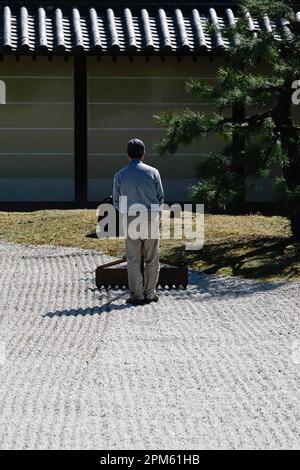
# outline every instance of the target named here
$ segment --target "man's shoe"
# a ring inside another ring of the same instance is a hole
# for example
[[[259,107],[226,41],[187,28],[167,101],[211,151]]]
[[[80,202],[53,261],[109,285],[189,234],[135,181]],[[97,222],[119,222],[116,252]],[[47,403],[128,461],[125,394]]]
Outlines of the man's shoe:
[[[144,299],[138,299],[133,297],[129,297],[126,301],[126,304],[134,305],[136,306],[145,304]]]
[[[144,298],[144,302],[148,304],[152,302],[158,302],[159,298],[157,294],[155,293],[151,295],[152,296],[146,297]]]

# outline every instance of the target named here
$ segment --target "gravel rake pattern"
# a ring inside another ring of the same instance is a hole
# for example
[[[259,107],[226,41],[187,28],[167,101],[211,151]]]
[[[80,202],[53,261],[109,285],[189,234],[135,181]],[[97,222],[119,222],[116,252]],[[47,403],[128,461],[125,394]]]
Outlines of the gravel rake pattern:
[[[127,291],[98,291],[94,284],[96,266],[110,260],[107,256],[93,251],[49,246],[37,247],[17,245],[1,242],[0,247],[0,342],[4,355],[0,362],[0,449],[124,449],[299,448],[300,362],[293,359],[293,344],[300,339],[299,325],[300,299],[299,283],[262,283],[240,279],[211,276],[191,271],[188,290],[165,290],[160,292],[160,302],[139,307],[124,305]]]

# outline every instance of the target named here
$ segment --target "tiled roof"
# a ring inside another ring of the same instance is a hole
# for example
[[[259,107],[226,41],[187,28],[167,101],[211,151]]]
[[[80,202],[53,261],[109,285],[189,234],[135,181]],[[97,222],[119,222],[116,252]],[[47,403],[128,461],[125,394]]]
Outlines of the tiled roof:
[[[187,54],[217,52],[228,49],[231,45],[217,28],[235,24],[236,18],[232,9],[219,7],[221,10],[207,7],[201,10],[191,7],[182,9],[178,7],[166,10],[158,7],[150,9],[142,8],[135,9],[125,8],[115,10],[111,8],[101,8],[98,2],[95,6],[61,7],[51,6],[39,7],[28,4],[11,6],[3,3],[0,10],[0,52],[5,53],[73,53],[77,52],[88,53],[127,54],[164,53],[164,54],[181,53]],[[275,24],[266,16],[259,19],[253,18],[249,15],[249,28],[253,30],[262,30],[271,33],[275,28]],[[280,20],[280,33],[276,32],[277,38],[291,34],[289,28],[285,21]],[[216,26],[214,31],[207,31],[209,23]],[[296,18],[300,23],[300,11]]]

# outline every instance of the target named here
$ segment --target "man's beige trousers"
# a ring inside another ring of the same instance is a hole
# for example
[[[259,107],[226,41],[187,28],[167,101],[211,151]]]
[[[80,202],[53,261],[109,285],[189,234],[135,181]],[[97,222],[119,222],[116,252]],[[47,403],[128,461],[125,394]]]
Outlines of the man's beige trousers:
[[[129,235],[133,235],[128,228],[131,222],[137,219],[133,216],[128,216],[127,221],[126,253],[127,257],[128,280],[129,288],[133,297],[138,299],[149,298],[155,291],[159,273],[159,217],[157,213],[155,216],[148,215],[142,224],[139,236],[138,238],[133,238]],[[141,262],[142,256],[144,259],[144,275],[141,271]],[[151,221],[152,223],[152,234],[151,231]]]

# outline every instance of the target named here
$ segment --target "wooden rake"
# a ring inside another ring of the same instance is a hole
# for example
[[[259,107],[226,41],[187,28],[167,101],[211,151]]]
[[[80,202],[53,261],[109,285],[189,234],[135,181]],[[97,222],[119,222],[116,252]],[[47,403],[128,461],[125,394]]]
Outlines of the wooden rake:
[[[126,262],[126,257],[100,266],[96,270],[96,284],[99,289],[103,287],[107,289],[110,288],[114,289],[128,287],[127,265],[120,266]],[[160,259],[161,266],[157,286],[164,288],[168,287],[169,289],[174,288],[179,289],[180,287],[186,289],[188,282],[188,269],[186,265],[172,262],[164,259]],[[144,273],[144,261],[142,258],[141,265],[141,272]]]

